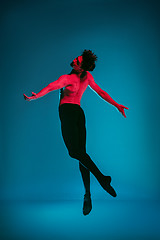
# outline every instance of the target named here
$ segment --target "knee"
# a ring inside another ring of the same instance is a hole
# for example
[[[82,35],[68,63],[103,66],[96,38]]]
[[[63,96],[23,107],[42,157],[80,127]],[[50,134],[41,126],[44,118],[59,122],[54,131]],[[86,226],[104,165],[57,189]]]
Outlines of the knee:
[[[86,152],[77,150],[78,151],[73,150],[75,151],[69,151],[69,153],[70,157],[74,158],[79,160],[79,159],[83,158],[86,154]]]
[[[77,158],[78,154],[77,151],[70,151],[68,152],[70,157],[73,158]]]

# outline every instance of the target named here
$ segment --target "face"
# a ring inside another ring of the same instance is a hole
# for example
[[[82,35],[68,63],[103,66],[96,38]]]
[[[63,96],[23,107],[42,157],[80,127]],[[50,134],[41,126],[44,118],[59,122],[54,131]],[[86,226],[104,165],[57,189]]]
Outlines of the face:
[[[82,62],[83,58],[82,56],[78,56],[78,57],[74,59],[70,65],[77,71],[80,71],[81,69]]]

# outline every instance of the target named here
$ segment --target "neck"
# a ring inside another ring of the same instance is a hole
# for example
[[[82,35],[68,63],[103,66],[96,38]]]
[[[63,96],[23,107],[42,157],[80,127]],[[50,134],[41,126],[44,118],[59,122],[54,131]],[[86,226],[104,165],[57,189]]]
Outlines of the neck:
[[[72,70],[69,74],[69,75],[74,74],[81,76],[79,77],[81,78],[85,77],[87,73],[86,71],[80,72],[79,72],[74,69],[72,69]]]
[[[77,74],[78,75],[82,73],[84,71],[81,72],[74,69],[73,68],[70,74]]]

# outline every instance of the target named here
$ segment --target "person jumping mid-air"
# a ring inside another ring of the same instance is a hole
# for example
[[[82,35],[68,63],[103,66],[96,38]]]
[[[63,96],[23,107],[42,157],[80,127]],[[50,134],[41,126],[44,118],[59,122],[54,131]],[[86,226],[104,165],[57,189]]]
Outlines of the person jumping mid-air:
[[[28,101],[34,100],[39,98],[47,94],[52,91],[60,89],[61,93],[60,98],[58,109],[61,126],[62,136],[65,144],[68,150],[69,155],[73,158],[79,160],[79,167],[84,185],[85,191],[84,199],[83,204],[83,214],[85,215],[89,214],[92,208],[91,196],[90,189],[90,172],[94,175],[104,190],[108,192],[111,196],[116,197],[117,195],[115,191],[111,185],[111,177],[109,176],[103,175],[96,165],[94,163],[86,151],[86,136],[85,115],[80,103],[83,94],[88,86],[92,89],[103,99],[117,108],[122,115],[126,118],[124,110],[129,108],[119,104],[112,99],[109,94],[100,88],[95,82],[93,77],[90,72],[94,70],[95,66],[95,61],[97,61],[97,56],[90,50],[84,50],[82,54],[73,60],[70,66],[73,68],[70,74],[66,74],[59,77],[56,81],[52,82],[46,87],[44,88],[37,94],[33,92],[31,97],[29,97],[24,94],[24,99]]]

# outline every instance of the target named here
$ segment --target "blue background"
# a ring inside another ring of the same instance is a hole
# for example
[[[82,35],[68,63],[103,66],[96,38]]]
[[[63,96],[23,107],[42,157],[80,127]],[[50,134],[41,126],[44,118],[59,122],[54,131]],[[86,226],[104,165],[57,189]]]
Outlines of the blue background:
[[[126,106],[130,110],[125,110],[127,118],[123,117],[115,107],[106,102],[88,87],[81,100],[81,104],[86,116],[87,140],[87,152],[103,173],[112,176],[112,182],[118,194],[116,201],[121,200],[133,201],[139,200],[144,202],[150,200],[159,202],[160,192],[160,178],[159,145],[160,141],[159,116],[160,38],[160,2],[154,0],[150,1],[134,0],[111,0],[103,1],[99,0],[63,1],[15,1],[3,1],[1,9],[1,109],[2,133],[0,179],[0,200],[59,200],[78,200],[83,197],[84,189],[78,166],[78,161],[73,159],[69,156],[61,135],[60,124],[58,113],[59,91],[54,91],[35,101],[28,102],[24,100],[23,93],[30,97],[32,91],[37,93],[51,82],[55,81],[58,77],[71,71],[70,63],[76,57],[81,54],[84,49],[91,49],[98,57],[96,68],[92,73],[97,84],[104,90],[117,102]],[[113,201],[100,186],[93,176],[91,176],[91,192],[95,200],[106,199]]]

